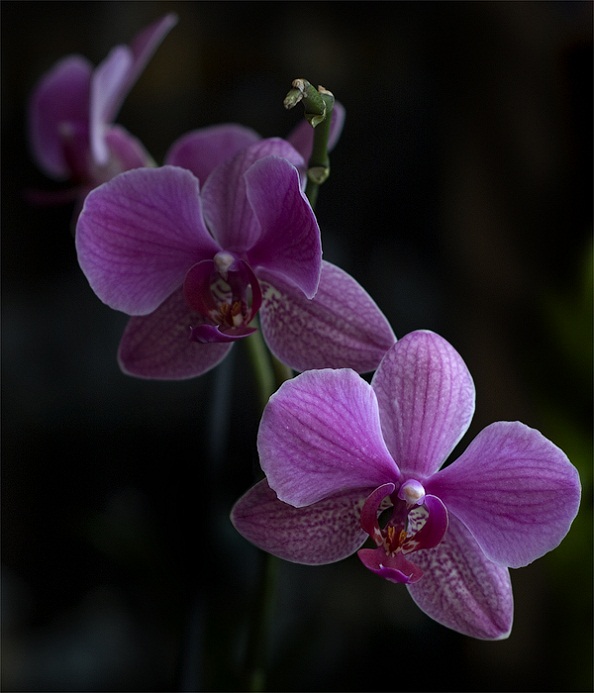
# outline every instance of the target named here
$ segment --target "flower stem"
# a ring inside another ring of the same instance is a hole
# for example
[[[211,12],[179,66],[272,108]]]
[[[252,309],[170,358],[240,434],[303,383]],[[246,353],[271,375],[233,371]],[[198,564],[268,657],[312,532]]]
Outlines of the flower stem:
[[[260,401],[261,409],[264,408],[270,396],[275,390],[275,374],[272,365],[271,356],[263,340],[260,330],[258,330],[244,340],[243,340],[248,349],[250,359],[257,384]]]
[[[284,381],[293,377],[293,370],[278,360],[269,350],[263,339],[260,328],[258,330],[242,341],[247,345],[250,359],[257,383],[260,399],[261,409],[264,409],[270,397]]]
[[[330,173],[330,167],[327,147],[334,103],[334,97],[332,93],[320,85],[317,90],[306,79],[295,79],[292,84],[292,88],[288,93],[283,103],[286,109],[292,108],[302,100],[305,110],[305,117],[314,129],[314,138],[312,152],[308,164],[306,189],[305,193],[313,208],[317,200],[319,186],[326,181]]]
[[[268,631],[272,613],[277,569],[277,559],[271,555],[259,550],[259,574],[257,587],[247,640],[244,667],[244,682],[247,691],[256,692],[265,690]],[[265,407],[269,398],[282,383],[293,376],[292,370],[273,356],[265,345],[260,329],[245,340],[258,386],[261,408]]]

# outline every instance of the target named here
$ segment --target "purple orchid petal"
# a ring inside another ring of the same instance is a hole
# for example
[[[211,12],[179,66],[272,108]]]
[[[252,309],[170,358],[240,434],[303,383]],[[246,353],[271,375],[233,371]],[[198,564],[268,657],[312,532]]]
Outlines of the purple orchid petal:
[[[200,260],[214,255],[219,249],[207,230],[201,216],[197,179],[187,170],[168,166],[159,169],[143,168],[123,173],[91,192],[87,197],[77,225],[76,244],[80,265],[91,286],[100,299],[113,308],[131,315],[140,315],[150,313],[181,285],[188,268]]]
[[[113,125],[106,130],[105,140],[110,152],[110,158],[117,161],[118,173],[128,170],[154,165],[153,159],[139,139],[132,135],[124,128],[118,125]]]
[[[58,180],[67,179],[71,172],[68,164],[64,157],[62,130],[64,124],[75,124],[84,129],[85,135],[88,138],[88,108],[92,67],[91,63],[81,56],[73,55],[60,60],[39,82],[32,94],[29,106],[29,139],[33,155],[40,168],[49,176]],[[85,152],[88,145],[88,139],[85,142]]]
[[[214,236],[223,248],[229,251],[241,254],[253,247],[258,240],[262,231],[254,210],[247,197],[245,174],[252,165],[260,159],[273,156],[286,159],[296,166],[304,164],[301,156],[284,140],[277,138],[271,138],[259,141],[243,149],[230,159],[223,162],[214,169],[203,185],[202,194],[204,216]],[[269,192],[271,196],[265,200],[266,207],[274,205],[280,201],[273,188],[277,181],[271,178]]]
[[[68,122],[64,122],[60,124],[59,133],[61,141],[62,154],[68,173],[70,179],[88,192],[91,188],[91,183],[94,176],[90,171],[90,165],[88,147],[88,127],[86,123]]]
[[[159,308],[149,315],[131,318],[128,322],[121,340],[118,353],[119,364],[124,373],[141,378],[169,380],[177,380],[186,379],[202,375],[216,366],[225,358],[232,346],[230,343],[200,344],[190,340],[190,327],[200,321],[200,317],[190,311],[180,289],[170,296]]]
[[[375,549],[361,549],[356,553],[364,566],[377,575],[391,582],[409,584],[418,581],[423,575],[423,571],[417,566],[405,558],[401,552],[394,555],[387,555],[383,548],[379,547]]]
[[[306,120],[302,120],[291,132],[286,139],[302,156],[305,162],[309,161],[313,149],[314,129]],[[345,108],[337,101],[335,101],[332,112],[330,130],[327,147],[329,152],[333,149],[341,135],[345,119]]]
[[[271,397],[263,413],[258,434],[258,447],[261,465],[270,485],[282,501],[298,507],[312,504],[334,494],[349,490],[366,488],[370,491],[384,483],[398,481],[399,475],[398,468],[390,456],[382,438],[375,394],[369,385],[353,371],[348,369],[306,371],[286,382]]]
[[[148,153],[140,141],[121,126],[116,125],[108,128],[105,133],[105,142],[109,151],[108,163],[106,169],[99,169],[99,174],[104,178],[98,182],[105,182],[123,171],[149,166],[153,164],[152,157]]]
[[[437,334],[427,331],[416,331],[405,336],[388,351],[372,380],[372,385],[377,395],[384,438],[391,453],[405,476],[428,476],[439,468],[466,431],[473,415],[475,393],[472,379],[462,359],[449,343]]]
[[[261,268],[297,288],[310,300],[315,294],[320,281],[322,254],[320,231],[315,215],[305,195],[301,190],[297,170],[286,160],[274,157],[257,160],[245,174],[247,197],[260,227],[260,236],[247,253],[248,260],[256,272]]]
[[[120,99],[122,87],[131,68],[133,60],[131,52],[126,46],[117,46],[111,50],[108,56],[94,71],[91,82],[90,108],[89,112],[91,152],[95,163],[101,166],[107,165],[109,152],[105,142],[105,129],[110,123],[114,102]]]
[[[359,526],[359,509],[363,494],[356,490],[334,495],[304,508],[296,508],[280,501],[264,479],[253,487],[237,501],[232,510],[231,517],[232,523],[243,537],[263,550],[285,560],[310,565],[318,565],[336,562],[353,554],[365,541],[366,535]]]
[[[515,568],[526,565],[556,547],[567,533],[579,507],[581,487],[577,471],[561,450],[537,431],[517,422],[497,422],[482,430],[458,460],[436,474],[427,484],[427,488],[440,496],[447,506],[466,526],[487,556],[496,563]]]
[[[188,169],[197,177],[202,185],[210,174],[218,165],[231,158],[243,149],[260,140],[260,135],[250,128],[235,124],[222,124],[204,128],[187,133],[176,141],[169,150],[164,159],[165,163]]]
[[[318,290],[313,300],[306,299],[301,293],[272,277],[263,287],[264,298],[260,316],[262,332],[271,350],[282,362],[299,371],[316,368],[335,367],[349,367],[361,374],[375,370],[388,349],[394,344],[396,338],[387,320],[371,297],[349,274],[324,260]],[[261,278],[269,278],[266,272],[260,272]]]
[[[177,15],[170,13],[159,19],[143,30],[134,38],[129,46],[116,46],[94,71],[92,78],[89,113],[91,148],[95,162],[100,165],[105,165],[108,160],[108,149],[104,140],[104,126],[110,123],[116,115],[126,96],[163,39],[177,21]]]
[[[450,516],[450,524],[444,539],[437,547],[415,553],[415,562],[424,572],[423,578],[407,587],[411,596],[420,609],[437,622],[456,631],[475,638],[491,640],[506,638],[510,634],[513,617],[513,599],[509,570],[492,562],[485,556],[468,531],[455,517]]]

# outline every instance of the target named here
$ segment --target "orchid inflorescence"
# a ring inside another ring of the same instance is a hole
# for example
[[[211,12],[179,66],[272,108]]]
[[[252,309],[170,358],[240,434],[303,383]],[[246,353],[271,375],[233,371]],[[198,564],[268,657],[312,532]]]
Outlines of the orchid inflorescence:
[[[93,291],[108,306],[129,316],[117,353],[122,371],[140,378],[175,380],[197,377],[218,366],[237,342],[262,337],[270,353],[289,374],[264,407],[256,441],[263,477],[234,504],[230,519],[239,533],[264,551],[288,561],[312,565],[335,562],[356,554],[365,568],[388,581],[405,584],[415,603],[436,622],[474,638],[499,639],[509,636],[514,616],[509,568],[523,567],[560,545],[577,513],[581,491],[578,473],[561,449],[536,430],[518,422],[496,422],[482,430],[453,463],[445,464],[470,425],[476,403],[473,380],[461,356],[443,337],[422,329],[396,339],[392,327],[368,292],[341,268],[322,259],[321,233],[313,207],[318,186],[328,176],[327,156],[340,138],[346,111],[329,91],[296,79],[284,103],[289,108],[303,101],[307,118],[286,137],[265,138],[240,124],[224,123],[187,133],[172,144],[159,167],[135,137],[114,122],[124,97],[178,18],[170,13],[141,32],[128,46],[117,46],[96,69],[80,56],[67,56],[41,79],[30,100],[29,123],[32,154],[46,175],[70,183],[68,198],[78,201],[75,241],[79,264]],[[370,383],[360,376],[373,372]]]

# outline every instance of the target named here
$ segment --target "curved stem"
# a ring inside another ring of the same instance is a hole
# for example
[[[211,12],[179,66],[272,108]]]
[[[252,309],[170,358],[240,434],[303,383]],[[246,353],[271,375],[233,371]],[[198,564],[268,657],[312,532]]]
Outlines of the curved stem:
[[[330,174],[330,166],[327,147],[328,143],[332,118],[332,112],[335,100],[333,94],[320,85],[316,90],[309,81],[301,78],[293,80],[292,87],[285,98],[283,103],[286,109],[292,108],[301,101],[304,105],[305,117],[314,129],[314,136],[312,152],[308,163],[307,178],[305,193],[312,207],[315,208],[319,186],[326,181]]]

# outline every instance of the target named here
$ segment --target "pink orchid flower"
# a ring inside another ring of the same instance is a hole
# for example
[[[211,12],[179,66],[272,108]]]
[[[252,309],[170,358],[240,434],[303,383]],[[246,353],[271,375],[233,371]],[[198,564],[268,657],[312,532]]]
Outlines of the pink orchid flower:
[[[295,370],[334,365],[351,367],[361,372],[373,371],[396,338],[388,322],[368,293],[349,275],[323,259],[318,223],[302,188],[303,157],[284,139],[271,138],[240,146],[234,157],[216,147],[203,183],[188,169],[170,165],[124,172],[88,194],[77,224],[76,241],[79,263],[93,290],[106,304],[131,316],[119,346],[119,359],[122,369],[133,376],[157,379],[179,379],[199,376],[214,367],[226,356],[235,341],[249,336],[256,328],[252,321],[258,313],[263,336],[274,356]]]
[[[123,171],[152,164],[152,159],[140,142],[122,127],[113,122],[125,98],[158,46],[177,20],[176,14],[167,14],[139,33],[128,46],[117,45],[95,69],[86,58],[79,55],[70,55],[62,59],[42,77],[32,94],[29,105],[29,139],[33,156],[39,167],[50,177],[59,181],[68,181],[76,187],[63,193],[38,195],[40,201],[63,201],[83,198],[90,190]]]
[[[565,536],[578,511],[581,490],[578,472],[563,452],[539,432],[519,422],[495,422],[482,430],[455,462],[443,465],[467,430],[474,411],[475,389],[466,365],[451,345],[435,333],[420,330],[406,335],[389,349],[369,384],[350,369],[309,370],[284,383],[270,399],[264,411],[258,435],[260,462],[266,478],[249,490],[232,508],[232,521],[239,532],[258,547],[285,560],[314,565],[334,562],[357,553],[365,568],[394,583],[404,583],[416,604],[435,621],[464,634],[485,640],[508,637],[513,620],[513,600],[509,569],[525,566],[555,548]],[[374,547],[361,548],[369,538]]]

